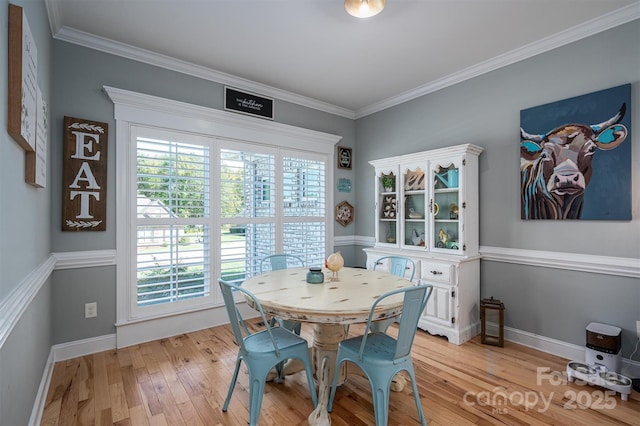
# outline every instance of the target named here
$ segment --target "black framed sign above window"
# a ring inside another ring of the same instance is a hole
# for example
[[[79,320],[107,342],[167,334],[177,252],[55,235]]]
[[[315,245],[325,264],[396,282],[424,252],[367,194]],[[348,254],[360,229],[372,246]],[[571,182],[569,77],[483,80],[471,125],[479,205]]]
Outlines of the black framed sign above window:
[[[352,148],[342,147],[338,146],[338,162],[337,167],[341,169],[352,169]]]
[[[232,111],[255,116],[272,120],[274,119],[274,100],[263,96],[225,86],[224,91],[224,109]]]

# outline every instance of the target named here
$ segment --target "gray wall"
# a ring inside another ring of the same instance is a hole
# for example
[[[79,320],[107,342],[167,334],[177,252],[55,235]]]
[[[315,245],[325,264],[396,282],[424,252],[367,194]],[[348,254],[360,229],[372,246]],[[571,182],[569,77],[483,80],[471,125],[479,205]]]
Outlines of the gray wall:
[[[102,86],[109,86],[217,109],[223,109],[223,85],[60,41],[53,41],[53,80],[52,135],[62,135],[64,115],[109,123],[107,199],[107,230],[103,232],[61,232],[61,199],[53,195],[50,222],[52,229],[52,252],[116,249],[115,198],[115,122],[113,118],[113,104],[102,90]],[[116,296],[115,267],[102,267],[79,271],[56,271],[53,275],[53,311],[54,343],[62,343],[115,332],[115,300]],[[354,120],[275,100],[275,121],[286,124],[343,136],[339,145],[353,147],[355,143],[355,125]],[[52,139],[51,186],[54,194],[62,193],[62,137]],[[98,302],[98,318],[84,319],[84,302]],[[352,235],[355,224],[345,228],[335,223],[335,236]],[[354,193],[345,194],[335,191],[336,203],[345,199],[354,204]],[[343,251],[347,262],[354,248],[346,247]],[[336,176],[350,178],[353,172],[346,170]]]
[[[612,256],[640,259],[640,80],[640,21],[636,21],[461,83],[378,113],[357,120],[356,167],[358,221],[355,229],[358,235],[373,236],[374,205],[373,168],[367,162],[374,159],[463,143],[473,143],[486,148],[480,157],[480,242],[482,246]],[[520,219],[519,180],[519,112],[523,109],[620,85],[632,82],[632,141],[632,155],[633,221],[524,221]],[[623,328],[623,355],[629,357],[635,342],[635,321],[640,319],[640,280],[604,275],[482,261],[481,297],[495,296],[506,304],[506,326],[584,346],[585,328],[590,321],[609,323]]]
[[[25,183],[24,151],[7,133],[7,43],[8,1],[2,0],[0,4],[0,20],[3,24],[0,39],[0,56],[2,63],[0,67],[0,275],[0,306],[15,291],[31,272],[47,259],[50,252],[50,225],[49,220],[51,188],[39,189]],[[25,425],[29,419],[44,367],[51,347],[50,324],[50,281],[46,281],[27,308],[0,349],[0,425]],[[50,32],[43,0],[11,0],[13,4],[23,7],[38,49],[38,84],[51,105],[50,86]],[[1,323],[9,318],[0,318]]]

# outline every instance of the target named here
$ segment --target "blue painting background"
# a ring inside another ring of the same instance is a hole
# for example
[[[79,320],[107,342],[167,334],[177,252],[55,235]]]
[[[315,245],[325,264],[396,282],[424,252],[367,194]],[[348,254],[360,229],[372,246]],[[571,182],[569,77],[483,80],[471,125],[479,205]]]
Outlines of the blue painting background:
[[[620,86],[523,110],[520,113],[521,128],[526,132],[532,134],[544,134],[559,126],[571,123],[589,125],[598,124],[611,118],[619,111],[623,103],[626,103],[626,112],[620,123],[626,126],[628,133],[624,142],[614,149],[606,151],[598,149],[592,161],[592,177],[586,189],[581,220],[631,220],[631,144],[632,140],[631,127],[631,83]]]

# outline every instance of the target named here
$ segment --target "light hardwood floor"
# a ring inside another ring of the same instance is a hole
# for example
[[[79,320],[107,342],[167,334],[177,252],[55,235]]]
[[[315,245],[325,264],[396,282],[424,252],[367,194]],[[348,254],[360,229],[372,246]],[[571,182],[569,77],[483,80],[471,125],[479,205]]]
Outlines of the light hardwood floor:
[[[108,351],[60,362],[55,365],[42,420],[42,425],[246,425],[248,421],[248,393],[246,369],[242,368],[227,414],[221,410],[232,374],[237,352],[229,326],[220,326],[117,350]],[[503,348],[481,345],[478,337],[461,346],[449,344],[446,339],[418,330],[413,350],[416,373],[422,405],[430,426],[500,425],[640,425],[640,395],[633,391],[628,401],[621,401],[620,394],[608,396],[603,388],[567,382],[565,372],[567,360],[509,342]],[[287,377],[283,384],[267,383],[259,421],[259,425],[307,425],[307,415],[313,410],[304,372]],[[374,425],[373,409],[369,384],[363,377],[350,375],[346,383],[338,389],[331,415],[332,425]],[[389,425],[412,425],[418,422],[410,385],[402,392],[390,396]],[[303,336],[311,339],[311,327],[303,325]],[[363,331],[361,326],[351,326],[351,336]]]

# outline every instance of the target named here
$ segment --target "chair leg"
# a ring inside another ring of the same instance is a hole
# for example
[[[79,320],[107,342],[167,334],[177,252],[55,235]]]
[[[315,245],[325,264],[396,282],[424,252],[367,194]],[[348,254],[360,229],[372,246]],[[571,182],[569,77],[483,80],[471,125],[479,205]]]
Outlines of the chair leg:
[[[413,366],[411,369],[407,369],[408,373],[409,373],[412,385],[413,392],[417,410],[420,420],[422,426],[426,426],[426,420],[421,406],[420,399],[413,369]]]
[[[275,383],[280,384],[284,382],[284,367],[285,361],[283,361],[276,364],[275,368],[277,375],[275,379],[274,378]]]
[[[230,400],[236,383],[240,367],[241,362],[241,358],[239,356],[236,361],[236,363],[234,372],[229,388],[226,399],[225,400],[222,411],[225,412],[227,411]]]
[[[251,363],[247,362],[247,366],[249,370],[249,389],[250,407],[249,411],[250,417],[250,426],[257,425],[260,415],[261,406],[265,389],[266,378],[272,367],[265,365],[258,365],[258,363]]]
[[[386,388],[379,386],[379,383],[374,384],[372,381],[371,385],[373,397],[373,401],[376,425],[377,426],[388,426],[388,415],[389,393],[389,384],[387,384]]]
[[[250,426],[256,426],[259,418],[264,391],[266,374],[264,377],[257,378],[255,377],[251,379],[250,386],[249,394],[250,398]]]

